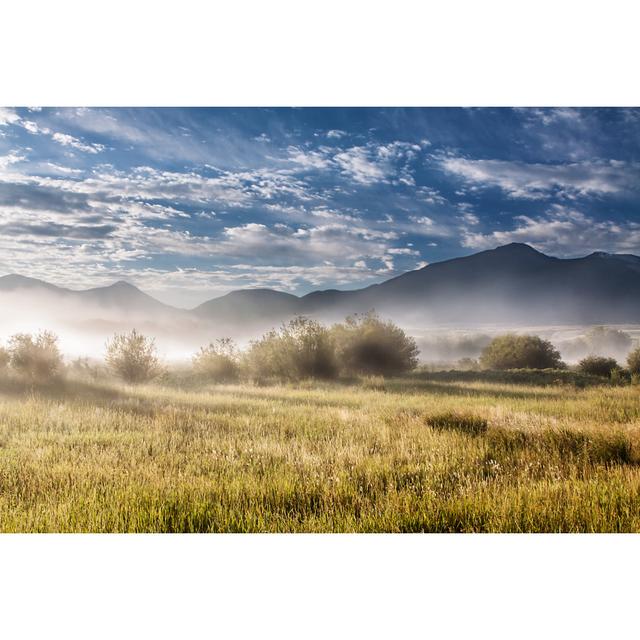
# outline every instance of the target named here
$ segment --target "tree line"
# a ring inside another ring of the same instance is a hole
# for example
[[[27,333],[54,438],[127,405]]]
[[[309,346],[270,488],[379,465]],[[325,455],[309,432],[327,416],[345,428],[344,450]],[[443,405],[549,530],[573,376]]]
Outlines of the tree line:
[[[250,342],[248,347],[241,351],[230,338],[221,338],[201,348],[192,358],[192,374],[204,381],[227,383],[243,380],[258,381],[292,381],[309,378],[322,379],[361,376],[395,376],[408,373],[418,366],[419,350],[414,339],[392,322],[381,318],[373,311],[365,314],[349,316],[344,321],[328,327],[315,320],[300,316]],[[44,330],[36,335],[21,333],[11,336],[6,347],[0,347],[0,370],[9,370],[33,382],[45,382],[61,375],[65,368],[56,335]],[[566,369],[558,351],[551,342],[534,335],[505,334],[493,338],[484,349],[478,361],[472,361],[475,368],[492,370],[529,369]],[[110,372],[129,384],[140,384],[161,377],[166,371],[158,356],[154,339],[146,336],[134,329],[128,333],[114,335],[106,344],[104,360]],[[596,376],[613,377],[625,374],[640,376],[640,347],[628,354],[626,371],[612,358],[592,355],[581,360],[577,368],[583,373]],[[74,362],[76,368],[90,370],[89,362],[81,359]]]

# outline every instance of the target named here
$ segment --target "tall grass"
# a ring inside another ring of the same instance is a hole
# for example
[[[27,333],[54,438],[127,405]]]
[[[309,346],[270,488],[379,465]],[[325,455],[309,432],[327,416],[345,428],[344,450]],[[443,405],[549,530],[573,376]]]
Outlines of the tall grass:
[[[191,391],[154,386],[136,387],[69,382],[48,387],[0,385],[0,531],[178,532],[293,531],[449,532],[454,531],[640,531],[640,387],[603,385],[586,387],[511,384],[499,381],[398,378],[367,385],[305,382],[270,386],[226,385]]]

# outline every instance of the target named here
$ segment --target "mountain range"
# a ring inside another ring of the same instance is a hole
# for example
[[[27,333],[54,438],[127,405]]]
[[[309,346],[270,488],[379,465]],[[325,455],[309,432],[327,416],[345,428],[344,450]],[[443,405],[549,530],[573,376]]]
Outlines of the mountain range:
[[[92,317],[99,317],[100,310],[119,311],[159,322],[164,319],[175,321],[183,320],[234,332],[257,330],[270,327],[296,314],[309,315],[327,321],[340,319],[349,314],[374,309],[384,316],[412,326],[495,323],[557,324],[640,323],[640,256],[597,252],[581,258],[565,259],[548,256],[525,244],[513,243],[464,257],[439,262],[362,289],[316,291],[300,297],[272,289],[251,289],[239,290],[208,301],[191,310],[181,310],[162,303],[122,280],[110,286],[81,290],[62,288],[43,281],[18,275],[0,276],[0,293],[20,293],[20,304],[32,305],[42,298],[59,301],[60,305],[75,303],[74,309],[90,308]]]

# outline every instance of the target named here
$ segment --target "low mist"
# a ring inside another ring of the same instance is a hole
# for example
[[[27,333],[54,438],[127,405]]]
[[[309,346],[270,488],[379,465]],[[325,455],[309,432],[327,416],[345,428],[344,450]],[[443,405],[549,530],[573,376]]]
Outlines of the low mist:
[[[126,312],[115,306],[88,303],[41,291],[36,298],[28,290],[1,293],[0,345],[15,333],[32,333],[48,329],[58,335],[60,348],[67,360],[82,357],[101,360],[105,352],[105,343],[114,333],[129,331],[134,328],[155,340],[160,356],[168,362],[188,361],[200,347],[220,338],[229,337],[236,341],[240,348],[291,317],[285,314],[263,318],[238,318],[237,322],[217,322],[176,310],[149,313],[144,311]],[[587,355],[599,355],[612,357],[623,363],[630,350],[640,343],[640,325],[533,325],[512,321],[498,323],[474,322],[460,314],[458,321],[436,324],[425,316],[420,320],[419,314],[393,313],[388,308],[379,315],[395,322],[415,339],[420,350],[419,358],[422,363],[452,365],[464,359],[477,359],[494,336],[505,333],[534,334],[552,342],[568,364],[574,364]],[[346,314],[337,312],[329,314],[306,314],[328,324],[343,320]]]

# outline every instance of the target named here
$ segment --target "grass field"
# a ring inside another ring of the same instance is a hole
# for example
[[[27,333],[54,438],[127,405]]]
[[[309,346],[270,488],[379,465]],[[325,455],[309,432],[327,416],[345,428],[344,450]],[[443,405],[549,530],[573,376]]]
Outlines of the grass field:
[[[306,383],[287,386],[221,386],[193,391],[157,386],[137,388],[68,382],[53,388],[28,389],[7,382],[0,389],[0,531],[11,532],[556,532],[640,531],[640,386],[552,384],[505,381],[498,376],[426,375],[403,379],[371,379],[349,384]]]

